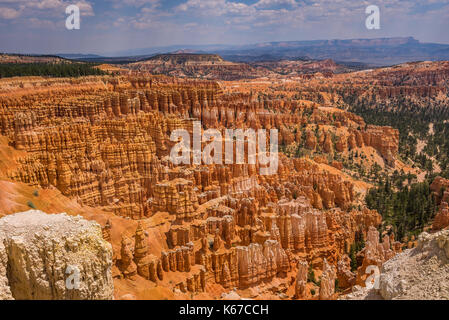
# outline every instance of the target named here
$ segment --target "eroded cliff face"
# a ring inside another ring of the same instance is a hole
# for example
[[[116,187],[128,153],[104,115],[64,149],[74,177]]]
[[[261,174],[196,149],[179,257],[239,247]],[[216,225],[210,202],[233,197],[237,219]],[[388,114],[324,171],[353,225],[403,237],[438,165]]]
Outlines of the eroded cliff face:
[[[100,207],[121,216],[139,219],[158,211],[178,212],[179,217],[187,215],[194,218],[197,205],[229,193],[254,188],[259,184],[271,184],[270,188],[258,188],[260,192],[271,193],[271,201],[278,199],[286,192],[299,192],[291,189],[302,188],[315,208],[348,207],[354,199],[353,186],[336,175],[321,173],[310,164],[282,157],[279,175],[289,186],[279,186],[275,192],[270,191],[279,180],[257,176],[259,165],[235,165],[185,168],[175,167],[165,158],[174,144],[168,139],[173,130],[182,128],[192,131],[193,117],[201,121],[205,128],[279,128],[281,144],[311,150],[311,155],[322,150],[331,158],[357,148],[372,147],[389,162],[393,162],[397,151],[397,130],[366,126],[361,118],[346,112],[334,112],[316,107],[303,106],[293,101],[278,106],[278,102],[256,100],[253,95],[223,95],[217,84],[210,82],[182,81],[161,78],[133,79],[119,84],[110,79],[104,83],[104,89],[79,87],[55,89],[47,93],[28,94],[24,96],[5,98],[2,103],[0,130],[16,149],[26,151],[26,155],[17,159],[18,166],[7,168],[7,176],[12,180],[45,187],[55,186],[65,195],[85,205]],[[289,170],[295,170],[299,175],[286,175]],[[338,168],[340,163],[326,161]],[[315,172],[309,176],[308,170]]]
[[[157,55],[146,60],[128,64],[127,67],[132,70],[146,71],[155,74],[161,74],[180,77],[200,77],[204,79],[217,80],[233,80],[249,78],[255,78],[269,74],[271,73],[268,70],[255,68],[245,63],[236,63],[223,60],[220,56],[213,54],[199,54],[180,53],[176,54],[165,54]]]
[[[449,184],[449,180],[441,177],[437,176],[432,183],[430,187],[436,200],[436,202],[439,206],[439,209],[434,219],[432,226],[432,230],[437,231],[449,227],[449,210],[448,206],[449,198],[449,189],[448,191]]]
[[[45,85],[32,78],[27,89],[16,87],[1,97],[0,129],[14,151],[8,162],[0,162],[2,178],[48,190],[58,189],[63,196],[77,201],[90,214],[90,218],[101,220],[103,237],[113,245],[112,270],[118,298],[155,298],[163,296],[190,298],[217,298],[235,287],[242,297],[263,298],[295,297],[295,275],[305,273],[297,271],[298,261],[303,261],[325,277],[321,294],[316,287],[316,298],[332,299],[335,278],[346,276],[348,286],[354,283],[355,275],[347,272],[346,254],[357,233],[367,237],[371,227],[377,227],[382,220],[378,212],[363,208],[362,197],[369,185],[356,181],[342,170],[341,158],[354,151],[378,154],[380,159],[393,165],[397,151],[397,130],[386,127],[367,126],[360,117],[342,110],[299,99],[292,94],[293,90],[282,99],[277,99],[285,88],[267,89],[267,96],[234,87],[235,83],[221,83],[154,76],[90,77],[68,85],[67,80],[46,80]],[[267,176],[260,175],[261,164],[203,165],[173,165],[167,157],[174,143],[169,138],[174,129],[185,129],[192,134],[194,120],[202,121],[203,129],[214,128],[222,131],[226,128],[279,129],[280,144],[286,149],[279,153],[279,166],[276,174]],[[311,297],[302,286],[301,277],[298,281],[297,296]],[[304,156],[288,153],[293,148],[309,150]]]
[[[0,218],[0,299],[24,299],[65,300],[92,299],[99,300],[113,298],[113,283],[111,271],[112,263],[112,249],[110,244],[103,240],[100,226],[96,223],[85,220],[79,216],[73,217],[63,214],[49,215],[43,212],[35,210],[19,213]]]
[[[295,81],[258,80],[248,81],[244,85],[240,82],[222,82],[222,90],[227,94],[248,101],[255,100],[255,93],[259,92],[257,99],[262,103],[263,109],[255,110],[256,117],[260,118],[261,126],[275,127],[279,129],[279,142],[285,154],[298,157],[309,156],[319,162],[328,164],[340,169],[354,166],[370,170],[372,164],[376,163],[383,167],[395,168],[398,161],[397,157],[399,141],[399,130],[390,127],[367,125],[362,118],[350,112],[345,111],[347,106],[338,87],[353,88],[352,84],[347,82],[348,75],[341,75],[335,79],[325,80],[321,77]],[[246,120],[255,119],[253,113],[249,113],[251,117]],[[248,111],[242,111],[243,116]],[[228,105],[234,103],[230,101]]]

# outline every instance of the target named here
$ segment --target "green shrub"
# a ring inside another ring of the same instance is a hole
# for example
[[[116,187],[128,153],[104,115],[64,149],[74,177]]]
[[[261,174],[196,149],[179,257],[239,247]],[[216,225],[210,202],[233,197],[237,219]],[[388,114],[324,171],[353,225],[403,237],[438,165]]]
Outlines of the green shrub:
[[[36,207],[32,201],[28,201],[27,204],[30,208],[35,209],[36,209]]]

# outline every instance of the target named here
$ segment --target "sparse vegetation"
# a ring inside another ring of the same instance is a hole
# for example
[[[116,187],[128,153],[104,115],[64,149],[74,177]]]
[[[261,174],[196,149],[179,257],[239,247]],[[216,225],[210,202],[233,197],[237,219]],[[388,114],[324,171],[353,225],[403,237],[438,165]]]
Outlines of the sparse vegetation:
[[[350,267],[351,265],[351,271],[356,271],[358,267],[359,266],[357,261],[356,254],[365,247],[365,241],[364,241],[362,233],[356,231],[354,243],[350,246],[349,255],[349,256],[351,260]]]
[[[32,201],[28,201],[27,204],[30,208],[35,209],[36,209],[36,207]]]

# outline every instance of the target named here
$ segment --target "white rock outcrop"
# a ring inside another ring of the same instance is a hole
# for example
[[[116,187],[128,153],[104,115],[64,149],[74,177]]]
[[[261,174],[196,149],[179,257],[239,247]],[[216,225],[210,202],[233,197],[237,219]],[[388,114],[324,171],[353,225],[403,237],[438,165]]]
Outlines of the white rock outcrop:
[[[449,230],[444,230],[439,232],[431,234],[424,232],[418,237],[418,244],[416,248],[405,250],[384,263],[381,270],[378,289],[374,288],[370,289],[357,286],[353,287],[353,292],[344,296],[339,299],[372,300],[370,299],[401,300],[449,300]]]
[[[86,220],[79,216],[74,217],[66,214],[49,214],[36,210],[9,215],[0,219],[0,299],[113,299],[113,283],[111,271],[112,263],[112,246],[102,238],[101,227],[95,222]]]
[[[449,299],[449,229],[432,234],[424,232],[418,237],[418,246],[413,249],[406,250],[385,263],[383,265],[380,277],[380,288],[379,293],[385,299],[433,299],[431,300]]]

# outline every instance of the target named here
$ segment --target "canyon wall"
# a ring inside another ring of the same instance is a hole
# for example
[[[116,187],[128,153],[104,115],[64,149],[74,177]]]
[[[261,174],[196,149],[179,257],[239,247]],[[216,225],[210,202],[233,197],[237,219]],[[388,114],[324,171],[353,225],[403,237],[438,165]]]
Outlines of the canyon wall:
[[[0,163],[0,170],[4,179],[46,190],[57,190],[65,197],[75,200],[89,212],[101,212],[102,236],[113,245],[112,275],[121,292],[129,289],[131,285],[140,290],[166,288],[175,294],[191,298],[189,294],[215,298],[234,287],[240,290],[259,288],[255,297],[277,296],[270,284],[280,282],[285,293],[294,285],[290,278],[298,273],[298,262],[303,261],[325,274],[322,291],[318,296],[324,299],[332,299],[335,288],[332,282],[346,275],[348,285],[354,282],[354,276],[346,272],[345,257],[357,233],[369,238],[369,230],[382,222],[378,212],[363,207],[361,195],[366,188],[344,171],[340,159],[355,151],[375,153],[389,165],[394,165],[398,147],[398,131],[391,128],[366,125],[361,118],[349,112],[286,96],[283,100],[276,98],[284,88],[274,89],[264,96],[241,89],[235,93],[235,84],[154,76],[135,75],[128,77],[102,77],[85,79],[90,85],[78,81],[69,85],[63,80],[37,84],[37,79],[30,80],[31,89],[13,89],[14,93],[0,97],[0,132],[14,151],[9,163]],[[174,165],[168,157],[175,142],[169,139],[175,129],[185,129],[192,135],[195,121],[201,121],[202,131],[213,127],[224,133],[225,128],[278,129],[281,148],[278,170],[275,175],[260,175],[260,161],[253,164]],[[289,153],[294,148],[308,151],[305,156]],[[303,296],[302,280],[298,280],[297,296]]]

